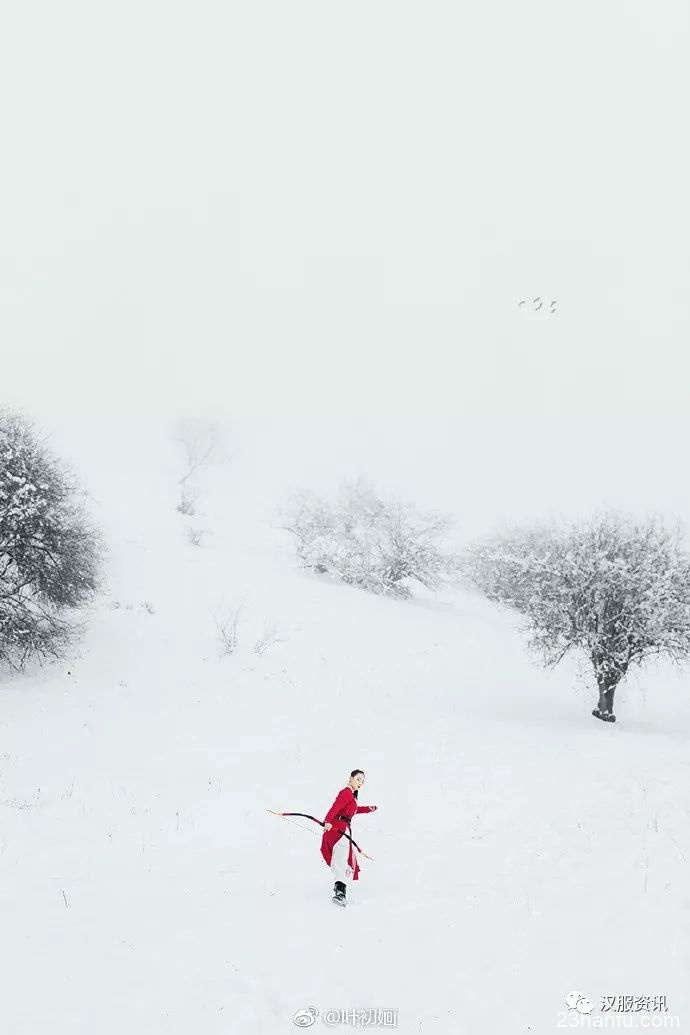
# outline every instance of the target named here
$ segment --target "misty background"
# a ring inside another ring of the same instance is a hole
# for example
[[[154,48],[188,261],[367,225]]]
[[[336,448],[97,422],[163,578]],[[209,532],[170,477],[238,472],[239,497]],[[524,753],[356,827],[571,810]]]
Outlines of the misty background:
[[[690,244],[690,165],[686,119],[690,15],[684,3],[483,4],[382,2],[340,5],[123,2],[115,8],[76,2],[23,4],[5,13],[0,55],[4,156],[0,197],[1,401],[29,412],[69,457],[91,450],[99,477],[141,463],[151,434],[163,439],[179,414],[208,416],[226,426],[235,470],[274,500],[293,484],[326,485],[360,473],[423,504],[453,509],[468,536],[502,520],[618,506],[690,516],[687,486]]]

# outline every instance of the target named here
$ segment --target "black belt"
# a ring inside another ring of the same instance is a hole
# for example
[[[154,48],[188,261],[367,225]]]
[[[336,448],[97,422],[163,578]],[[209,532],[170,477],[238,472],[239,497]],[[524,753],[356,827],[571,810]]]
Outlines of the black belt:
[[[342,815],[338,816],[336,821],[340,821],[344,822],[349,825],[351,824],[351,817],[350,817]]]

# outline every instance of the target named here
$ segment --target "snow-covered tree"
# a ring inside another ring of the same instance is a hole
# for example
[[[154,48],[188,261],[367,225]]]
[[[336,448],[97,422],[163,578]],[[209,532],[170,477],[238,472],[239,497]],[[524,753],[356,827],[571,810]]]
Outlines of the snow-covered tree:
[[[61,656],[76,627],[66,616],[69,612],[88,601],[98,588],[101,553],[100,539],[86,518],[73,477],[49,452],[37,436],[31,424],[21,415],[0,411],[0,662],[21,669],[30,657]]]
[[[664,656],[679,663],[690,655],[690,557],[683,547],[681,530],[654,517],[640,521],[612,513],[596,515],[590,522],[566,527],[552,526],[513,531],[475,545],[468,553],[466,569],[477,586],[490,597],[523,615],[530,634],[530,646],[538,651],[546,665],[555,665],[573,648],[585,651],[592,665],[600,696],[594,715],[612,720],[615,688],[630,668],[654,656]]]
[[[307,494],[294,498],[285,528],[295,537],[298,558],[303,566],[321,573],[328,573],[346,583],[360,586],[368,591],[406,598],[410,596],[409,581],[416,581],[430,589],[435,589],[454,574],[456,567],[455,557],[443,551],[440,542],[448,527],[448,520],[434,513],[423,513],[408,504],[380,499],[371,488],[360,481],[343,487],[336,502],[331,503]]]

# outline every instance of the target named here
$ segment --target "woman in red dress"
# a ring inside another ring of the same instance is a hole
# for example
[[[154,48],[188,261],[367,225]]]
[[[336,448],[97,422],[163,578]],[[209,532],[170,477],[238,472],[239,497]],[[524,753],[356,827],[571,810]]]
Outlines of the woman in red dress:
[[[355,814],[375,812],[378,806],[357,806],[358,793],[365,781],[365,775],[362,770],[356,769],[351,773],[347,786],[340,791],[325,818],[321,850],[321,854],[335,876],[334,901],[342,905],[346,905],[346,884],[351,879],[356,881],[359,877],[359,866],[351,841],[343,835],[349,831],[351,821]]]

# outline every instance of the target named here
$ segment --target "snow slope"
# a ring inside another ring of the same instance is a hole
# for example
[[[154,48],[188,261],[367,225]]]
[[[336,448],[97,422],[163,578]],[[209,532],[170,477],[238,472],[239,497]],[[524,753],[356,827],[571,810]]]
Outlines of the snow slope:
[[[376,598],[298,571],[272,512],[284,490],[279,463],[270,473],[241,451],[207,477],[197,517],[176,514],[176,459],[161,435],[135,445],[64,439],[93,494],[110,546],[108,594],[94,606],[89,631],[71,660],[0,683],[0,871],[3,920],[0,1019],[7,1035],[288,1035],[297,1010],[395,1008],[402,1034],[556,1032],[566,995],[577,988],[599,1008],[605,994],[665,994],[682,1030],[690,1030],[690,894],[687,877],[690,852],[690,720],[685,677],[654,668],[619,690],[617,726],[591,719],[592,698],[567,666],[549,675],[532,664],[512,620],[473,594],[460,592],[402,602]],[[330,904],[331,877],[319,854],[319,830],[308,821],[275,819],[266,808],[324,814],[354,766],[368,774],[361,800],[380,809],[355,821],[355,837],[375,861],[365,860],[345,911]],[[235,655],[221,658],[215,618],[240,608]],[[201,548],[188,544],[187,525],[209,529]],[[260,653],[255,646],[273,628],[279,640]]]

